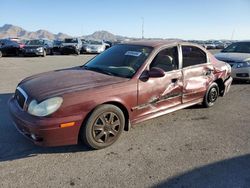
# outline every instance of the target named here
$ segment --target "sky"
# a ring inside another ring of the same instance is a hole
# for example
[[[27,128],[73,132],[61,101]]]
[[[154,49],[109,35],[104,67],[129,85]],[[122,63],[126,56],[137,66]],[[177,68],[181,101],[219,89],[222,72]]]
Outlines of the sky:
[[[133,37],[142,37],[142,22],[144,18],[144,37],[149,38],[178,38],[190,40],[193,39],[200,39],[204,40],[211,39],[226,39],[243,40],[250,39],[250,0],[155,0],[45,0],[41,1],[35,0],[1,0],[0,7],[0,26],[7,24],[11,24],[19,26],[29,31],[35,31],[40,29],[44,29],[54,33],[62,32],[74,36],[79,36],[91,34],[96,31],[105,30],[118,35]]]

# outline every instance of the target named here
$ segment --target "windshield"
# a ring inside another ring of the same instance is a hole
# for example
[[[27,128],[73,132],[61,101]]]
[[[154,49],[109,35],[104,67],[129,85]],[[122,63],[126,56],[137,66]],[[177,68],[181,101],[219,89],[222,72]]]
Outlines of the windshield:
[[[54,45],[60,45],[62,42],[63,41],[54,41]]]
[[[103,43],[99,41],[89,41],[89,44],[97,45],[101,45]]]
[[[43,45],[44,41],[42,40],[30,40],[26,42],[26,45]]]
[[[97,56],[86,64],[83,67],[88,70],[92,70],[98,72],[115,76],[127,78],[132,78],[132,77],[145,61],[148,57],[152,51],[152,48],[143,46],[133,45],[120,44],[112,47],[105,51],[101,54]]]
[[[230,53],[250,53],[250,42],[236,42],[238,43],[234,43],[230,45],[226,48],[223,50],[222,51],[222,52],[227,53],[227,52]]]
[[[78,43],[78,40],[74,38],[68,38],[70,39],[65,39],[64,43]]]

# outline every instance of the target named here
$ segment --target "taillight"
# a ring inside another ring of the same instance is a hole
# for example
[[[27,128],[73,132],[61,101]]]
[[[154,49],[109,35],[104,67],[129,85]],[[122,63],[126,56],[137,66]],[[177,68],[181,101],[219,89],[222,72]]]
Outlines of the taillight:
[[[24,48],[25,45],[23,44],[19,44],[20,49],[21,48]]]

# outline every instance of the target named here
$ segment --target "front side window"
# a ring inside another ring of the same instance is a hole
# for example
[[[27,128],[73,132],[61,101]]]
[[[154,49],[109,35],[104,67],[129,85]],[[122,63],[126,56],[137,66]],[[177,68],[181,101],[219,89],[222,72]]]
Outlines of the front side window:
[[[206,53],[204,51],[197,47],[193,46],[182,46],[183,63],[183,68],[186,67],[196,65],[203,64],[207,62],[207,60]]]
[[[151,47],[137,45],[119,44],[121,45],[116,45],[112,47],[100,54],[83,66],[85,69],[94,71],[119,77],[132,78],[132,77],[142,65],[148,57],[152,51],[153,48]]]
[[[162,69],[166,72],[178,69],[179,62],[178,59],[178,52],[177,47],[171,47],[173,48],[168,48],[163,50],[159,52],[152,62],[150,66],[150,68],[155,67],[161,68]]]

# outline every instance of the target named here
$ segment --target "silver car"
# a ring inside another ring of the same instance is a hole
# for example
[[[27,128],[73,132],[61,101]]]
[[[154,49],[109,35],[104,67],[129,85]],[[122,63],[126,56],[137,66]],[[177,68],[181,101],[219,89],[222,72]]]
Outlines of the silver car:
[[[219,53],[214,56],[219,60],[226,62],[230,64],[232,68],[232,72],[231,74],[234,79],[246,80],[250,81],[250,41],[240,41],[242,42],[237,42],[230,45]]]
[[[92,40],[88,41],[85,45],[84,43],[83,49],[84,47],[83,51],[87,53],[99,53],[103,52],[106,48],[106,46],[104,42],[100,41],[95,41]]]

